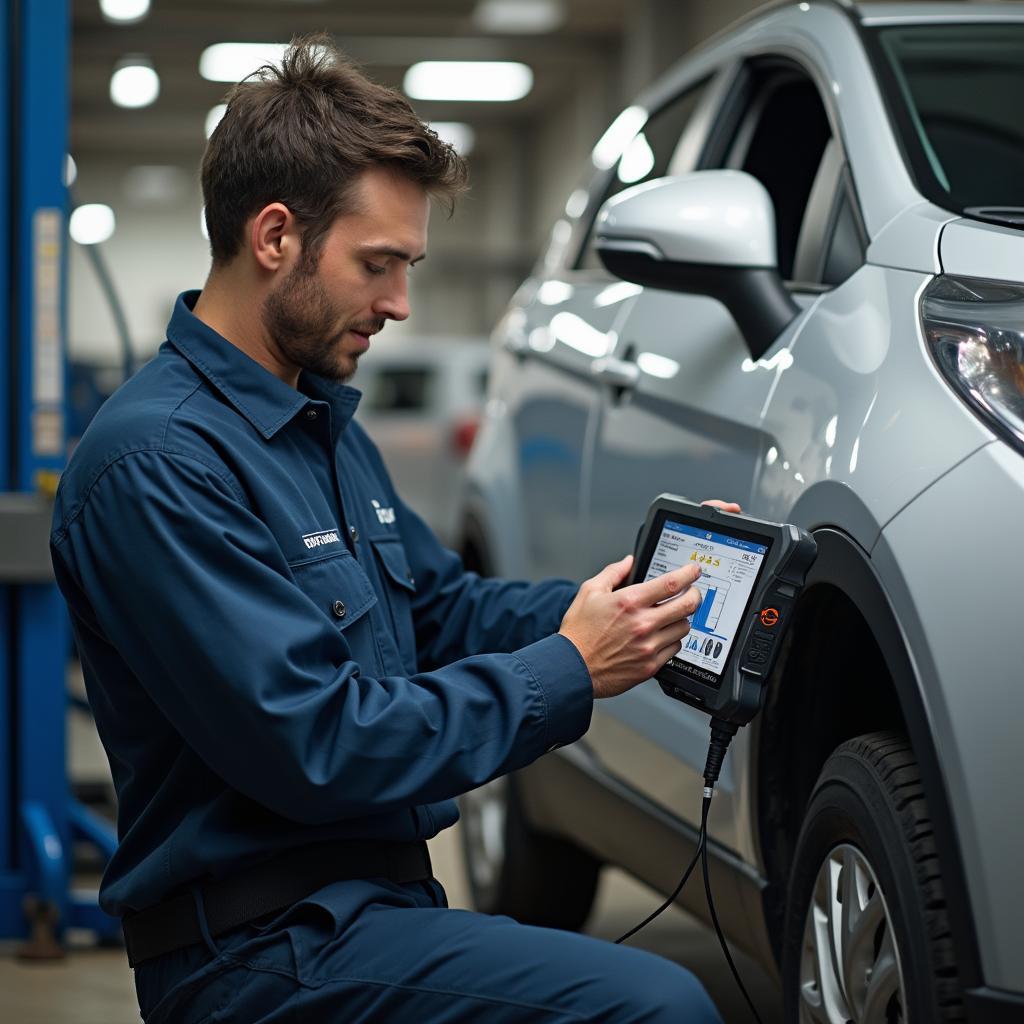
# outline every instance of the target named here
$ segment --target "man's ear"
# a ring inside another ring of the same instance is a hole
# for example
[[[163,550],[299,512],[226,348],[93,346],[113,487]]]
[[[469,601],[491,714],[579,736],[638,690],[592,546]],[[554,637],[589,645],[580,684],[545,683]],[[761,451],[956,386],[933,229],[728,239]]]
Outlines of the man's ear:
[[[300,243],[294,216],[284,204],[275,202],[264,207],[253,218],[250,236],[251,250],[258,265],[263,269],[274,272],[298,254]]]

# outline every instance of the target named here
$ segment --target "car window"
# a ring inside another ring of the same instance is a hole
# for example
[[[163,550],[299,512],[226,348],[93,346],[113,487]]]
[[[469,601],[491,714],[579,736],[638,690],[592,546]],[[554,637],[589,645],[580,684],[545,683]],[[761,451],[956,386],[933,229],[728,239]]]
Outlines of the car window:
[[[681,136],[694,113],[710,81],[709,77],[687,90],[653,114],[624,150],[606,187],[600,203],[594,207],[594,214],[606,200],[628,187],[669,173]],[[602,267],[593,243],[593,220],[588,229],[587,237],[576,266],[584,270]]]
[[[752,80],[751,99],[739,122],[727,159],[727,166],[742,170],[757,178],[765,187],[772,199],[775,210],[779,271],[784,279],[792,281],[798,240],[808,202],[831,135],[828,119],[817,89],[809,79],[794,71],[756,75]]]
[[[364,409],[373,412],[412,412],[426,410],[430,404],[434,387],[435,371],[427,367],[401,367],[389,368],[381,367],[365,385],[363,404]]]

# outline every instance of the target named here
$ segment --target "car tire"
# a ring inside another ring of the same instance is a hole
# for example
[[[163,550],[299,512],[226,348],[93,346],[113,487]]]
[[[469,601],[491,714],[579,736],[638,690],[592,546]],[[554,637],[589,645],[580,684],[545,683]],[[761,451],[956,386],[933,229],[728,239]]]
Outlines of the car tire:
[[[787,1021],[870,1024],[898,1022],[949,1022],[965,1020],[936,845],[917,763],[906,738],[894,733],[871,733],[841,744],[827,760],[812,793],[796,847],[787,900],[783,955],[783,979]]]
[[[514,777],[505,776],[460,797],[462,847],[469,890],[475,909],[484,913],[510,916],[522,923],[568,930],[580,930],[593,907],[601,864],[593,856],[567,840],[537,831],[526,821]]]

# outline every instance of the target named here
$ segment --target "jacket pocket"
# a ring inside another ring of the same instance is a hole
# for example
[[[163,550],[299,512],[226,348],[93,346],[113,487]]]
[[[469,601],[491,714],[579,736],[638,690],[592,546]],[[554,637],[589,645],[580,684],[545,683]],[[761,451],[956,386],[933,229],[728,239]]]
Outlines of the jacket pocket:
[[[296,584],[333,623],[338,630],[346,630],[362,618],[378,599],[366,574],[358,562],[348,551],[310,562],[300,563],[291,567]]]
[[[415,633],[411,608],[411,597],[415,590],[415,583],[404,547],[400,538],[369,538],[385,580],[394,637],[406,672],[411,675],[417,671],[417,665]]]

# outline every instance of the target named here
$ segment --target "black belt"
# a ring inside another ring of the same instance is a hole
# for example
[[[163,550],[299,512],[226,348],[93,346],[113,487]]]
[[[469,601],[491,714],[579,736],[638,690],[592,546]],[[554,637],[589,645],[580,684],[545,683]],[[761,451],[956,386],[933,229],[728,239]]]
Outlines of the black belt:
[[[429,879],[433,876],[426,842],[345,841],[318,844],[292,850],[270,860],[239,871],[231,877],[199,886],[209,935],[216,936],[255,919],[290,906],[335,881],[368,878],[382,878],[400,884]],[[125,916],[122,922],[129,962],[132,967],[161,955],[204,941],[194,894],[190,891],[138,912]]]

